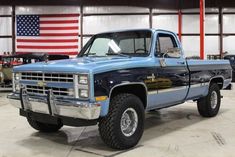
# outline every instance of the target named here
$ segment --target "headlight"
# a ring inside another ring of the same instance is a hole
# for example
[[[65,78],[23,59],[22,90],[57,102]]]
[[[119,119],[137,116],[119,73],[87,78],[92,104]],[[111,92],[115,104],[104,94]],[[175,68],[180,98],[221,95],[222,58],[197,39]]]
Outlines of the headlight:
[[[88,84],[88,76],[82,75],[80,76],[78,76],[78,83],[81,84],[85,84],[83,85]]]
[[[75,97],[78,98],[85,98],[85,99],[89,98],[90,91],[89,87],[90,89],[89,75],[87,74],[79,74],[74,76],[76,77],[74,78],[76,82],[75,82],[74,86],[75,84]]]
[[[19,73],[15,73],[14,76],[15,78],[13,79],[17,80],[15,81],[20,80],[20,74]]]
[[[89,94],[88,90],[86,89],[79,89],[79,97],[82,98],[88,98]]]
[[[19,84],[20,78],[20,73],[14,73],[13,76],[13,91],[15,92],[19,92],[21,87],[20,86],[20,82]]]

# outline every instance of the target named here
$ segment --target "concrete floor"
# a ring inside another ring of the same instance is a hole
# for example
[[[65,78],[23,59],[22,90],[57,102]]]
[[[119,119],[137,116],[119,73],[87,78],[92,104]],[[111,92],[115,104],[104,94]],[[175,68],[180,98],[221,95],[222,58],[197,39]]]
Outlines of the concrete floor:
[[[144,135],[138,145],[134,149],[123,151],[116,151],[109,148],[101,141],[98,133],[97,126],[76,128],[72,127],[63,127],[60,132],[48,134],[40,133],[32,129],[27,123],[25,118],[18,116],[18,110],[10,105],[5,97],[7,93],[0,92],[0,157],[14,157],[18,156],[31,157],[31,156],[38,157],[52,156],[59,157],[83,157],[88,156],[92,157],[99,156],[111,157],[118,156],[126,156],[167,157],[210,157],[219,156],[234,157],[235,141],[235,90],[231,91],[223,91],[222,93],[224,97],[219,115],[217,117],[209,119],[200,117],[197,111],[196,103],[188,102],[182,105],[146,114],[146,122]]]

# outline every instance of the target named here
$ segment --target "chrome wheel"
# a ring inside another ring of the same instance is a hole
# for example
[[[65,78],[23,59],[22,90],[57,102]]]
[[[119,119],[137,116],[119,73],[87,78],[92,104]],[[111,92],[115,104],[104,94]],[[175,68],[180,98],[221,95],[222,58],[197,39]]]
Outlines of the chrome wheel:
[[[219,111],[221,103],[221,98],[220,89],[219,85],[215,83],[211,83],[209,87],[209,90],[207,96],[200,98],[197,102],[197,107],[199,112],[201,116],[206,117],[213,117],[217,115]]]
[[[126,109],[122,115],[120,124],[121,126],[121,130],[123,134],[127,137],[128,137],[132,136],[135,132],[137,128],[138,124],[138,116],[136,112],[133,108],[130,108]]]
[[[211,102],[211,108],[214,109],[217,107],[218,97],[216,91],[212,91],[211,96],[211,100],[210,98]]]

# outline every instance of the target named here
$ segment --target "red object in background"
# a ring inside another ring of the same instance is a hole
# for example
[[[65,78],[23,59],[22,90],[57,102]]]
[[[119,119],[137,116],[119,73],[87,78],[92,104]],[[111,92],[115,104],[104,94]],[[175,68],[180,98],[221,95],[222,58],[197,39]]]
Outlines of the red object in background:
[[[182,12],[180,9],[178,12],[178,36],[180,41],[182,42]]]
[[[11,65],[15,66],[20,65],[22,65],[24,63],[20,61],[14,61],[10,63],[12,64]]]
[[[200,0],[200,58],[203,59],[204,59],[204,40],[205,32],[204,28],[205,12],[205,0]]]

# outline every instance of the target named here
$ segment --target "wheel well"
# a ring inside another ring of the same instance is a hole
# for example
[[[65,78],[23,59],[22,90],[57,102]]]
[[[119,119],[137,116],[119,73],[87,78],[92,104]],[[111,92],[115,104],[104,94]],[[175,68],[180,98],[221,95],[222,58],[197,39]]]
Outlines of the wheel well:
[[[124,85],[116,87],[110,92],[112,92],[111,94],[111,98],[118,94],[123,93],[128,93],[133,94],[140,98],[140,99],[142,102],[144,106],[145,109],[147,105],[147,98],[146,87],[145,89],[144,85],[138,84],[132,84],[130,85]]]
[[[213,78],[210,82],[210,84],[214,83],[218,84],[218,85],[220,88],[221,90],[223,87],[223,78],[219,77],[217,78]]]

